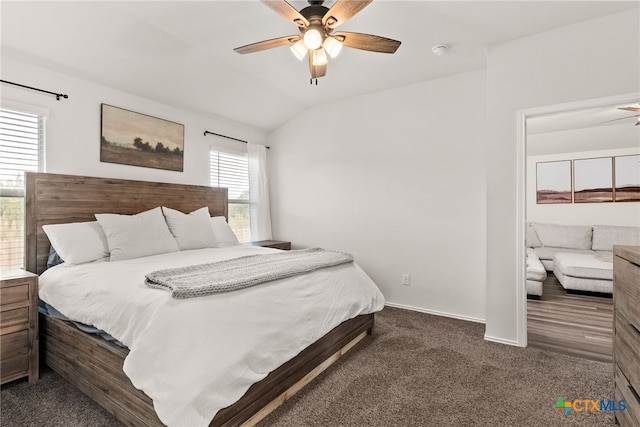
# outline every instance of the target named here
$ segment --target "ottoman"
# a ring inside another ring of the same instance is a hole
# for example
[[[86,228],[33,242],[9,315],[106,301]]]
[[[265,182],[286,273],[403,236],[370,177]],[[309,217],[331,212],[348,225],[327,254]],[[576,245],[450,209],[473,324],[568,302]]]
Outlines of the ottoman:
[[[554,262],[553,272],[564,289],[608,293],[613,293],[613,256],[608,254],[592,253],[575,253],[565,252],[554,255]]]

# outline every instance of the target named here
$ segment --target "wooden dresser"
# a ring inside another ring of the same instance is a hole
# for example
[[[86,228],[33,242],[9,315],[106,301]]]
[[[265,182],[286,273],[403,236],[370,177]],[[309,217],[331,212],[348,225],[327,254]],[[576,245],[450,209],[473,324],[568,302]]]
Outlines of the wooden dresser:
[[[613,291],[614,313],[613,360],[615,385],[614,398],[616,402],[621,400],[625,401],[626,410],[615,412],[616,420],[621,426],[640,426],[640,246],[614,246],[614,268]]]
[[[23,270],[0,271],[0,380],[1,384],[27,376],[30,383],[37,381],[39,373],[38,348],[38,276]]]

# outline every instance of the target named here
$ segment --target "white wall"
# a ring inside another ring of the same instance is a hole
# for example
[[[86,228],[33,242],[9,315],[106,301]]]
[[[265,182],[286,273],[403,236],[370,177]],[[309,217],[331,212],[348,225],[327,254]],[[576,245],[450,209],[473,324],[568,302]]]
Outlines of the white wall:
[[[517,267],[520,261],[517,257],[522,236],[518,236],[517,114],[518,110],[628,93],[640,90],[640,71],[638,53],[640,49],[640,25],[637,9],[608,16],[490,47],[487,56],[487,135],[486,139],[487,177],[487,308],[486,339],[512,343],[522,342],[523,337],[519,335],[519,311]]]
[[[50,110],[46,126],[46,172],[108,177],[204,185],[209,185],[209,146],[219,143],[229,144],[219,137],[203,136],[206,130],[258,143],[264,143],[267,136],[250,127],[219,118],[205,116],[182,110],[157,102],[56,72],[3,55],[2,60],[2,79],[55,92],[68,94],[69,98],[58,101],[52,96],[4,84],[0,85],[3,104],[7,101],[35,106]],[[185,125],[184,172],[179,172],[100,162],[100,103],[104,103],[180,123]]]
[[[274,237],[292,241],[295,246],[318,246],[352,252],[358,262],[380,287],[388,302],[472,320],[484,320],[485,314],[485,194],[484,145],[485,71],[480,70],[347,100],[308,110],[269,136],[272,204]],[[411,286],[400,285],[402,273],[411,274]]]
[[[623,149],[592,151],[585,151],[570,153],[529,156],[527,158],[526,217],[527,221],[532,222],[550,223],[572,225],[594,225],[598,224],[632,226],[640,227],[640,202],[596,203],[543,204],[536,204],[536,163],[540,162],[618,156],[640,154],[640,147]]]

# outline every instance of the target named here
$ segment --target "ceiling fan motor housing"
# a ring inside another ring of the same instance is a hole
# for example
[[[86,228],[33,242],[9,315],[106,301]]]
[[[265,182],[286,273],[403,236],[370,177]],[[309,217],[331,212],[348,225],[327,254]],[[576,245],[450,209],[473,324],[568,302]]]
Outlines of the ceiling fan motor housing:
[[[300,27],[299,30],[303,34],[310,30],[316,30],[321,36],[323,41],[329,34],[330,36],[331,29],[324,26],[322,21],[324,16],[329,10],[328,8],[320,5],[311,5],[301,10],[300,13],[302,15],[309,21],[309,25],[306,27]]]
[[[300,14],[303,15],[311,24],[311,21],[319,21],[322,25],[322,19],[329,10],[327,7],[319,5],[312,5],[304,8],[300,10]]]

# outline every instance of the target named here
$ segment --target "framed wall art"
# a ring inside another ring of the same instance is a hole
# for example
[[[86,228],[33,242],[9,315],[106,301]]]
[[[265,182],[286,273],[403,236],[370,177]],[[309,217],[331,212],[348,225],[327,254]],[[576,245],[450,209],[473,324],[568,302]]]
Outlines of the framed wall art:
[[[105,104],[101,104],[101,138],[100,161],[105,162],[160,169],[182,172],[184,167],[184,125]]]
[[[536,204],[543,204],[572,203],[572,165],[570,160],[560,161],[540,162],[536,163]]]
[[[614,170],[615,202],[636,202],[640,201],[640,155],[627,155],[625,156],[618,156],[614,157]]]
[[[612,157],[604,157],[602,158],[580,159],[574,160],[574,203],[582,203],[613,202],[613,161]]]

